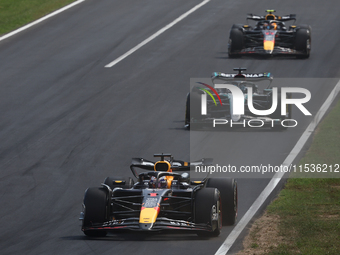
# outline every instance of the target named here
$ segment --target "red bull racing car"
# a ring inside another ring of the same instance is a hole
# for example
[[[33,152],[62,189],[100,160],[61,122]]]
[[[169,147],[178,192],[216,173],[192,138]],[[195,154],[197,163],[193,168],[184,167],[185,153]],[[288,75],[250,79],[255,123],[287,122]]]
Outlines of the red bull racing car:
[[[287,21],[296,20],[296,15],[292,14],[283,16],[277,16],[273,14],[276,10],[267,10],[267,15],[263,16],[248,14],[247,20],[251,20],[256,21],[256,25],[252,26],[248,24],[235,24],[231,27],[228,46],[228,53],[231,58],[254,54],[266,56],[279,55],[288,55],[295,56],[298,58],[308,58],[311,50],[311,27],[308,25],[290,25],[287,29],[285,22]]]
[[[131,177],[107,177],[101,187],[88,188],[85,192],[80,220],[82,220],[82,230],[85,235],[93,237],[104,236],[110,231],[120,230],[124,229],[138,231],[183,230],[192,231],[199,235],[211,237],[219,235],[223,225],[234,225],[237,215],[237,185],[235,180],[231,178],[205,178],[201,180],[190,179],[188,171],[194,166],[211,165],[212,159],[204,159],[191,163],[173,159],[171,154],[154,154],[161,160],[155,162],[140,158],[134,158],[130,168],[136,180],[136,184]]]

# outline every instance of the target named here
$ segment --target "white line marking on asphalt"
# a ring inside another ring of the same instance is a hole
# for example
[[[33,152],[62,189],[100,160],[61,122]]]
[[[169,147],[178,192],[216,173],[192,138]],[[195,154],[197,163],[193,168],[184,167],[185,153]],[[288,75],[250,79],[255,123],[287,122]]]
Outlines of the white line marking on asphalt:
[[[254,216],[259,209],[283,177],[284,173],[277,172],[274,176],[270,181],[266,187],[248,210],[229,235],[224,242],[217,251],[214,255],[225,255],[229,250],[232,246],[240,234]],[[285,160],[282,165],[289,166],[295,159],[304,146],[308,139],[311,135],[317,126],[336,97],[340,90],[340,79],[324,103],[319,110],[292,150]]]
[[[143,46],[151,41],[179,22],[204,5],[211,1],[212,0],[204,0],[204,1],[194,7],[185,13],[180,16],[176,19],[155,33],[134,47],[116,59],[105,66],[106,68],[110,68],[112,67],[139,49]]]
[[[27,29],[43,21],[60,13],[68,9],[85,1],[86,0],[79,0],[77,1],[72,3],[45,16],[24,26],[9,33],[4,35],[5,36],[0,37],[0,41],[1,41],[10,37]]]

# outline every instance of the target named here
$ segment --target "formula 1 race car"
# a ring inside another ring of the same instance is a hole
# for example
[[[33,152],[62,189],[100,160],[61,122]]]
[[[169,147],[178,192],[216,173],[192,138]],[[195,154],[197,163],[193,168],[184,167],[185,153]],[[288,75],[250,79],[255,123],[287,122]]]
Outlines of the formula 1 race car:
[[[308,58],[311,50],[311,27],[308,25],[290,25],[288,29],[284,22],[287,21],[296,20],[296,15],[292,14],[284,16],[277,16],[272,13],[276,10],[267,10],[267,16],[261,16],[248,14],[247,19],[257,21],[254,26],[239,24],[235,24],[231,27],[228,48],[228,53],[231,58],[239,57],[245,55],[256,54],[265,56],[280,55],[288,55],[295,56],[298,58]]]
[[[85,192],[80,220],[82,220],[82,231],[88,236],[105,236],[108,231],[112,231],[125,229],[139,231],[182,230],[188,230],[200,236],[214,237],[219,235],[223,225],[234,225],[237,215],[237,185],[235,180],[231,178],[205,178],[201,180],[190,180],[188,172],[191,168],[196,166],[211,165],[212,159],[204,159],[191,163],[173,159],[171,154],[154,154],[155,157],[160,157],[159,161],[154,162],[140,158],[134,158],[130,168],[137,181],[135,184],[131,177],[107,177],[101,187],[88,188]]]
[[[281,93],[275,88],[274,92],[271,86],[273,79],[270,73],[243,73],[247,68],[233,68],[239,73],[226,73],[214,72],[212,75],[213,86],[199,82],[200,86],[194,86],[191,92],[187,94],[185,116],[185,129],[215,128],[216,126],[241,127],[269,127],[273,129],[287,129],[291,117],[292,109],[292,104],[286,104],[285,115],[281,115]],[[241,114],[236,112],[235,107],[236,103],[240,103],[243,110]],[[269,84],[261,91],[256,83],[266,82]],[[291,98],[291,93],[287,93],[286,98]]]

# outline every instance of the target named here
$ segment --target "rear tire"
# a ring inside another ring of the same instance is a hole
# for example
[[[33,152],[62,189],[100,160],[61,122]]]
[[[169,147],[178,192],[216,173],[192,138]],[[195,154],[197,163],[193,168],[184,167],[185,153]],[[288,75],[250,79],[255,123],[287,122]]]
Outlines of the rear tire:
[[[190,129],[190,93],[187,94],[186,102],[185,117],[185,127],[188,129]]]
[[[212,187],[217,188],[220,192],[222,208],[222,224],[225,225],[234,225],[236,221],[237,217],[238,205],[237,182],[232,178],[208,178],[206,186],[208,187]]]
[[[85,191],[84,200],[83,202],[85,206],[83,225],[83,227],[90,226],[94,224],[103,224],[106,220],[107,197],[108,195],[106,189],[95,187],[91,187],[93,188],[89,188]],[[107,232],[104,230],[85,230],[84,233],[85,235],[93,237],[101,237],[106,236]]]
[[[195,224],[207,224],[211,226],[211,232],[205,231],[201,231],[197,232],[197,236],[208,237],[214,237],[219,236],[222,226],[222,222],[221,199],[219,190],[215,188],[204,188],[196,192],[195,201]]]
[[[233,24],[232,28],[230,29],[242,29],[243,28],[243,24]]]
[[[240,28],[235,27],[235,28],[233,27],[230,32],[228,50],[228,54],[230,58],[236,58],[241,56],[235,52],[242,50],[244,47],[244,37],[243,33]]]
[[[299,28],[301,29],[297,30],[295,37],[295,48],[298,52],[299,51],[304,53],[301,55],[297,55],[297,59],[298,58],[302,59],[309,58],[310,54],[311,46],[311,30],[307,28]]]
[[[310,28],[312,27],[306,24],[301,24],[296,26],[298,30],[299,29],[306,29],[310,30],[310,34],[312,29]]]
[[[199,129],[199,125],[197,125],[196,121],[198,121],[198,122],[202,120],[201,111],[201,96],[198,92],[192,91],[187,96],[186,108],[185,121],[186,127],[189,129]]]
[[[104,184],[108,185],[112,190],[117,187],[119,187],[125,189],[129,189],[133,187],[134,183],[133,179],[130,177],[126,177],[116,176],[114,177],[108,177],[104,180]],[[125,181],[125,184],[116,183],[115,181]]]

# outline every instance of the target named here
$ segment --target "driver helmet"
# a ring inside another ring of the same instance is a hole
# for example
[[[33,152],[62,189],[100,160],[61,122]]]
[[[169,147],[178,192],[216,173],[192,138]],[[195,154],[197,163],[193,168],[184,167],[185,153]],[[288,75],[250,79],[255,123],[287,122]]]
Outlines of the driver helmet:
[[[272,24],[271,22],[272,29],[277,30],[277,23],[273,22]]]
[[[158,188],[166,188],[167,186],[167,180],[165,176],[164,176],[160,178],[159,177],[158,184]]]

